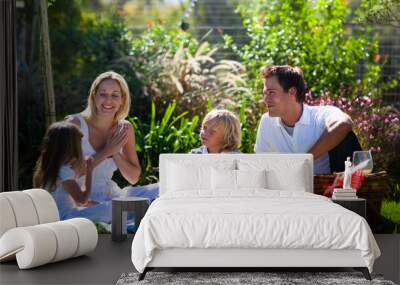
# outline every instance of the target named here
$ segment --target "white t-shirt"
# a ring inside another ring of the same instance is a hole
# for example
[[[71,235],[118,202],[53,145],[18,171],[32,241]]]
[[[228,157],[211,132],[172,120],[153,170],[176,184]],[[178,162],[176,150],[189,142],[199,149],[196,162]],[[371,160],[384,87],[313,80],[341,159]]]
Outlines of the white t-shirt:
[[[259,125],[255,147],[254,149],[256,153],[270,152],[285,153],[307,153],[327,129],[327,124],[330,120],[334,120],[343,116],[343,112],[339,108],[332,106],[309,106],[303,103],[303,113],[299,120],[294,127],[293,134],[289,135],[285,129],[280,117],[270,117],[268,112],[263,115]],[[326,174],[331,173],[328,152],[314,161],[314,174]]]
[[[76,177],[74,170],[68,165],[62,165],[59,172],[56,183],[56,190],[51,193],[57,205],[59,212],[61,221],[66,218],[71,210],[76,208],[75,203],[69,193],[65,190],[63,186],[63,182],[69,180],[76,180],[78,184],[80,184]]]

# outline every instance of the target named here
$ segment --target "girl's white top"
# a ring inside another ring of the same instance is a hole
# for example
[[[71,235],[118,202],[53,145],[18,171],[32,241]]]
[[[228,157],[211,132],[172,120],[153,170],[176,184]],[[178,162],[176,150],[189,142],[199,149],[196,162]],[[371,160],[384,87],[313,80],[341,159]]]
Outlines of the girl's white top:
[[[69,193],[65,190],[63,186],[63,182],[69,180],[76,180],[76,175],[73,169],[68,165],[62,165],[59,172],[56,182],[56,190],[51,193],[57,205],[59,212],[61,220],[66,219],[71,211],[76,208],[76,205]]]

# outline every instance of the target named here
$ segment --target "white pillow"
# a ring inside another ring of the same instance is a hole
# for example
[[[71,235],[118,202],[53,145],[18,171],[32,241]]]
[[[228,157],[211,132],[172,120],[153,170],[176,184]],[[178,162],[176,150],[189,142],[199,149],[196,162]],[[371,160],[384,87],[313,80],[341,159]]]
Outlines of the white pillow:
[[[264,160],[260,159],[248,160],[240,159],[242,160],[238,160],[238,166],[239,170],[256,171],[261,169],[265,169],[266,173],[267,189],[276,190],[302,191],[306,191],[309,186],[309,182],[307,177],[307,170],[309,169],[306,165],[306,161],[300,160],[283,159],[269,160]]]
[[[304,170],[304,163],[293,163],[285,172],[281,169],[269,169],[267,172],[267,179],[268,183],[267,184],[269,189],[279,190],[298,191],[302,191],[306,192],[306,178]],[[290,176],[288,175],[290,172]]]
[[[266,170],[238,170],[220,169],[212,168],[211,175],[212,190],[227,190],[231,191],[238,190],[244,188],[248,189],[251,188],[267,188],[267,183]]]
[[[168,163],[168,167],[167,188],[171,191],[185,191],[197,189],[210,189],[211,187],[210,168],[195,166],[196,165],[180,164],[171,162]]]
[[[263,170],[236,170],[237,184],[237,188],[267,188],[267,173],[266,169],[261,169]]]
[[[231,191],[236,190],[236,170],[226,169],[218,169],[213,167],[211,171],[212,190],[226,190]]]

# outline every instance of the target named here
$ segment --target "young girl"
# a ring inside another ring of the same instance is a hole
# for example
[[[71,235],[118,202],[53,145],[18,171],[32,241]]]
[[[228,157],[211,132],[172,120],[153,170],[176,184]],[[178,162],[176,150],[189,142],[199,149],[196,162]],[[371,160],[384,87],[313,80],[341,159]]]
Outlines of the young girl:
[[[234,113],[224,109],[214,109],[206,115],[202,123],[202,127],[200,133],[201,140],[203,145],[200,148],[192,149],[191,153],[203,154],[210,153],[238,153],[240,152],[239,148],[241,143],[241,135],[240,122]]]
[[[71,123],[65,122],[58,122],[51,125],[48,129],[44,138],[41,154],[37,162],[33,179],[33,185],[48,190],[53,196],[59,209],[60,219],[65,219],[70,217],[72,212],[79,206],[88,207],[97,203],[88,200],[91,192],[92,172],[92,160],[89,159],[85,161],[82,154],[81,141],[83,135],[77,126]]]

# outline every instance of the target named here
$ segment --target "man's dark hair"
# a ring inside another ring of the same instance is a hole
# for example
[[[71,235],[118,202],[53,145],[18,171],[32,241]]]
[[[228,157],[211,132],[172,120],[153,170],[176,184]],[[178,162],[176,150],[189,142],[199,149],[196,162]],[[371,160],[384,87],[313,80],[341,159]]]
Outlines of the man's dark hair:
[[[305,101],[305,95],[307,91],[307,86],[305,81],[303,77],[303,71],[298,67],[294,67],[287,65],[275,66],[277,65],[269,65],[261,70],[261,75],[264,80],[271,77],[275,76],[285,92],[288,92],[289,89],[293,87],[296,88],[296,100],[301,103]]]

